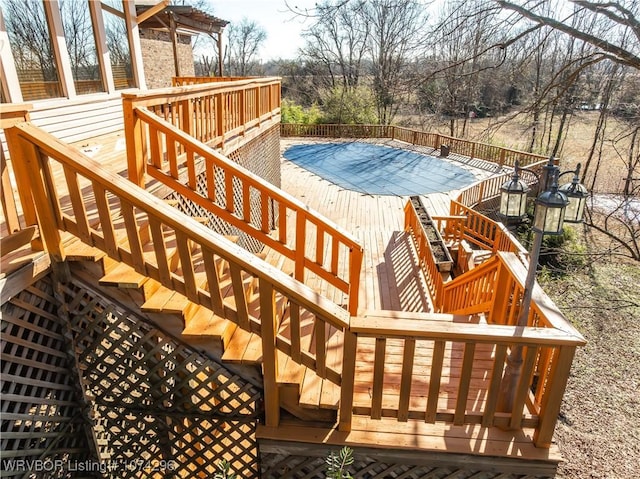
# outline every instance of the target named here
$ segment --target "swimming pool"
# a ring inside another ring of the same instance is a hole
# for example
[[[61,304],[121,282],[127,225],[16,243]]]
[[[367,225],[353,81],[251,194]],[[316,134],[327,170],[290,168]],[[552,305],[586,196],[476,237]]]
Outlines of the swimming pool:
[[[367,194],[409,196],[454,190],[473,183],[476,179],[473,174],[458,166],[439,158],[397,148],[360,142],[348,142],[344,143],[326,143],[293,145],[284,151],[284,158],[345,189],[353,190]]]

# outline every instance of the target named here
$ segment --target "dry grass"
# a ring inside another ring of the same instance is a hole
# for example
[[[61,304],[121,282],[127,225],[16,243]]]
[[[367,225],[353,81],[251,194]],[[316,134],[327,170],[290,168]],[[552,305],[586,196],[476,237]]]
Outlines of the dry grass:
[[[581,228],[578,234],[584,261],[582,266],[555,276],[542,275],[541,281],[546,291],[588,341],[587,346],[578,350],[573,365],[555,435],[565,461],[560,467],[557,477],[561,479],[599,478],[604,479],[630,479],[640,475],[640,263],[617,256],[605,254],[615,244],[596,231],[585,231]],[[521,117],[505,124],[499,119],[474,119],[470,124],[470,138],[516,149],[526,150],[530,136],[526,119]],[[609,121],[602,153],[602,162],[595,186],[598,192],[618,191],[626,172],[619,150],[624,144],[614,145],[613,140],[622,135],[630,126],[614,119]],[[592,143],[598,112],[576,112],[571,120],[569,133],[560,156],[562,169],[568,169],[585,160]],[[431,125],[423,128],[448,134],[448,125]]]
[[[628,139],[620,139],[629,128],[629,124],[611,117],[607,122],[602,150],[602,158],[595,184],[594,191],[605,193],[620,191],[624,176],[624,162],[621,155],[627,155]],[[507,117],[487,118],[469,120],[467,138],[519,150],[527,151],[531,137],[530,122],[526,116],[520,115],[507,121]],[[559,154],[562,169],[574,169],[577,163],[586,161],[592,143],[599,111],[577,111],[570,117],[568,134]],[[449,124],[426,123],[421,128],[430,131],[436,131],[442,134],[449,134]],[[597,159],[593,159],[591,170],[595,170]],[[543,149],[535,152],[542,154],[548,153]],[[587,184],[592,184],[589,178]]]
[[[560,277],[543,279],[543,287],[588,341],[587,346],[579,350],[574,361],[555,435],[565,461],[559,469],[558,477],[567,479],[590,478],[625,479],[638,476],[640,452],[640,313],[640,264],[612,257],[604,256],[593,262],[587,261],[585,267]],[[586,253],[597,253],[603,249],[602,239],[588,236]]]

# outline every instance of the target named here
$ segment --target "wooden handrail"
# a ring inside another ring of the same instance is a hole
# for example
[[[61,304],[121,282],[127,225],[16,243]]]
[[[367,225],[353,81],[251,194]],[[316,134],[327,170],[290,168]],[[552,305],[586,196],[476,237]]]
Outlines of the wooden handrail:
[[[47,249],[55,261],[63,261],[66,256],[59,231],[69,231],[88,245],[98,248],[114,259],[130,266],[140,273],[181,294],[247,330],[262,335],[264,361],[270,365],[264,371],[267,423],[272,424],[278,420],[279,395],[276,385],[277,369],[277,349],[289,355],[301,364],[314,370],[320,376],[340,385],[342,380],[341,372],[326,364],[328,342],[314,341],[315,353],[302,348],[300,324],[292,325],[289,338],[280,333],[280,318],[273,306],[279,301],[288,303],[292,317],[311,317],[313,326],[319,331],[330,325],[341,334],[349,327],[349,314],[342,308],[275,268],[121,177],[103,169],[100,164],[29,123],[21,123],[7,130],[8,138],[21,152],[27,166],[24,171],[17,172],[19,183],[30,190],[39,218],[47,218],[40,225]],[[58,162],[64,174],[56,187],[67,186],[71,206],[63,207],[52,180],[50,161]],[[257,279],[260,298],[258,311],[249,310],[243,280],[244,276]],[[227,300],[216,265],[220,260],[228,263],[232,279],[231,289],[232,303]],[[180,269],[172,268],[168,253],[170,247],[177,247]],[[126,235],[118,235],[118,225]]]
[[[394,410],[398,420],[421,419],[427,422],[444,421],[458,425],[479,423],[485,426],[535,426],[534,443],[541,447],[550,447],[548,441],[557,417],[558,397],[562,396],[568,377],[568,368],[565,361],[571,357],[576,347],[583,344],[582,338],[567,336],[564,332],[551,328],[521,328],[510,326],[456,322],[454,315],[376,311],[366,317],[352,317],[349,332],[353,349],[362,338],[374,338],[376,352],[373,373],[373,377],[384,377],[387,340],[402,340],[393,344],[394,354],[403,356],[402,369],[397,373],[401,380],[396,402],[391,404],[388,396],[385,402],[385,415]],[[503,372],[509,349],[517,344],[526,346],[526,361],[537,368],[520,387],[533,390],[530,394],[522,394],[520,402],[514,406],[513,413],[497,413],[496,409]],[[444,408],[438,404],[439,392],[446,369],[444,352],[456,345],[462,349],[462,366],[457,383],[448,383],[448,388],[455,387],[456,404]],[[467,403],[474,378],[484,378],[487,370],[491,371],[487,387],[486,402],[472,410],[467,410]],[[372,418],[380,418],[384,384],[375,380],[370,393],[371,401],[369,410]],[[346,387],[353,386],[344,380],[341,393],[340,428],[348,431],[350,410],[344,410],[354,392]],[[420,346],[432,348],[431,366],[425,378],[424,368],[414,372],[416,348]],[[419,408],[410,402],[412,386],[417,380],[429,387],[425,406]],[[488,345],[493,352],[490,365],[485,364],[489,357],[483,356],[482,365],[474,359],[482,347],[485,352]],[[355,370],[355,355],[347,355],[345,350],[344,371]],[[522,415],[525,407],[529,415]]]
[[[155,179],[254,238],[295,262],[295,279],[305,281],[305,271],[309,271],[347,295],[348,310],[353,314],[357,314],[363,248],[351,234],[289,194],[281,190],[235,163],[143,108],[136,108],[135,113],[140,122],[149,132],[149,148],[152,153],[151,164],[147,164],[147,173]],[[204,162],[206,182],[206,193],[197,191],[195,179],[197,158]],[[223,170],[225,179],[225,190],[224,201],[212,193],[216,190],[214,169]],[[259,219],[254,218],[249,207],[253,191],[260,197],[261,214]],[[279,217],[277,237],[269,234],[271,229],[269,220],[276,208]],[[286,220],[288,215],[295,215],[296,231],[288,231]],[[180,180],[180,170],[186,166],[188,180]],[[240,208],[234,198],[234,182],[237,186],[235,192],[241,195]],[[345,260],[348,269],[344,271],[339,266]],[[183,151],[181,163],[175,150]]]
[[[237,148],[246,140],[263,131],[265,127],[277,125],[280,121],[280,79],[276,77],[265,77],[233,81],[211,82],[184,86],[156,89],[146,92],[122,93],[129,180],[144,188],[144,163],[150,161],[146,134],[135,113],[136,108],[145,107],[189,135],[214,148],[220,148],[224,151]]]
[[[216,83],[232,81],[238,81],[259,78],[263,77],[229,77],[231,76],[216,77],[181,76],[179,77],[172,77],[172,85],[173,87],[190,85],[208,83]]]

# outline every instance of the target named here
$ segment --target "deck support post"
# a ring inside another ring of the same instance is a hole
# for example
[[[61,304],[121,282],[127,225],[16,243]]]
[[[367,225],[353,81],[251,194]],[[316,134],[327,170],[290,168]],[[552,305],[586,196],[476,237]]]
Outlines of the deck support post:
[[[260,278],[259,283],[261,334],[263,354],[263,361],[262,359],[265,405],[265,425],[268,427],[277,427],[280,419],[280,403],[278,386],[277,382],[278,366],[278,352],[276,346],[276,332],[278,328],[277,320],[275,291],[272,286],[267,280]]]

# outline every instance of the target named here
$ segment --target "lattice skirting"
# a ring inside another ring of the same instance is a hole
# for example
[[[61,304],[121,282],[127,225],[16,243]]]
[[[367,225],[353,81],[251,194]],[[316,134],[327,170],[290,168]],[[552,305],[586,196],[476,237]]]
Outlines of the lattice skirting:
[[[280,188],[281,182],[279,138],[279,124],[275,126],[226,156],[245,168],[276,186]],[[177,208],[182,212],[192,217],[207,218],[206,226],[221,234],[239,236],[239,245],[248,250],[255,253],[261,251],[264,245],[200,206],[173,191],[167,198],[177,201]],[[215,180],[215,203],[226,206],[225,174],[220,168],[215,168],[214,174]],[[257,191],[251,190],[250,207],[252,223],[261,227],[261,198]],[[242,187],[239,181],[234,179],[234,211],[243,211],[242,196]],[[197,183],[196,191],[207,197],[206,172],[202,171],[196,178]],[[277,220],[277,204],[272,204],[269,213],[269,230],[275,227]]]
[[[72,352],[68,350],[64,326],[58,316],[58,303],[55,298],[51,281],[47,278],[36,282],[1,306],[2,351],[0,451],[2,477],[70,477],[62,469],[50,470],[56,461],[69,462],[83,460],[93,455],[85,434],[86,420],[82,405]],[[31,470],[33,475],[26,474]]]
[[[226,459],[239,478],[257,478],[259,474],[258,451],[255,431],[258,419],[262,414],[262,392],[224,367],[93,292],[79,281],[66,285],[54,285],[48,277],[30,287],[2,306],[2,477],[212,477],[221,460]],[[8,463],[13,458],[40,462]]]
[[[551,479],[547,476],[533,475],[500,471],[500,464],[480,466],[474,463],[470,456],[460,460],[458,464],[443,464],[443,460],[434,460],[431,465],[426,457],[412,464],[407,451],[397,456],[386,450],[356,449],[354,451],[354,463],[344,469],[355,479]],[[331,452],[339,453],[340,447],[327,447],[323,452],[314,445],[295,444],[292,448],[288,442],[281,445],[269,442],[269,445],[261,446],[262,479],[324,479],[326,475],[326,456]],[[420,457],[420,453],[415,453],[415,457]],[[306,449],[314,452],[305,452]]]

